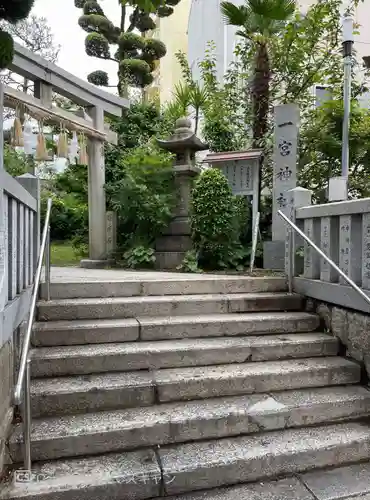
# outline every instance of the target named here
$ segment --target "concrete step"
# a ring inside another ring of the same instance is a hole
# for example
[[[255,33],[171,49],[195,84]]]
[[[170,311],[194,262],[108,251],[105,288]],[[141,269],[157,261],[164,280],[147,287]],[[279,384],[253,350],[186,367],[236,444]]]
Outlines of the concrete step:
[[[323,469],[297,474],[293,478],[291,475],[277,480],[261,481],[251,483],[184,494],[179,496],[164,497],[160,499],[175,500],[351,500],[370,500],[370,463],[360,463],[347,466]]]
[[[155,279],[147,280],[137,279],[101,281],[86,281],[62,283],[51,283],[51,298],[56,299],[87,298],[106,298],[117,297],[174,295],[207,294],[253,293],[264,292],[282,292],[287,290],[286,277],[251,277],[247,276],[199,275],[188,276],[180,278],[168,272],[166,279]],[[46,287],[44,282],[41,286],[41,297],[46,299]]]
[[[51,378],[47,379],[39,378],[31,381],[31,404],[34,417],[81,413],[95,411],[135,407],[168,402],[237,395],[303,388],[350,384],[354,384],[360,382],[361,372],[360,365],[339,357],[327,357],[280,361],[273,361],[200,367],[163,369],[150,372],[126,372]]]
[[[288,477],[276,481],[260,482],[226,487],[228,488],[220,488],[176,496],[166,497],[162,497],[161,500],[188,500],[316,500],[305,487],[297,477]]]
[[[202,366],[232,363],[240,363],[271,360],[337,355],[339,346],[338,340],[332,336],[322,333],[308,333],[304,334],[285,334],[270,336],[258,336],[230,338],[186,339],[177,340],[123,343],[117,344],[99,344],[78,346],[45,347],[32,350],[32,376],[37,377],[42,377],[142,370],[153,370],[163,368]]]
[[[366,423],[347,423],[321,427],[278,431],[250,436],[224,439],[164,447],[158,451],[165,480],[165,488],[168,495],[258,480],[266,478],[313,469],[352,463],[370,458],[370,425]]]
[[[157,396],[160,402],[164,402],[197,399],[230,395],[257,393],[308,387],[318,387],[351,383],[358,383],[360,379],[360,366],[352,361],[337,357],[331,358],[312,358],[283,361],[274,361],[257,363],[225,365],[206,367],[184,368],[161,370],[157,372],[155,379]]]
[[[52,321],[35,323],[32,336],[32,344],[35,346],[59,346],[76,345],[123,342],[127,342],[139,340],[140,324],[136,319],[130,318],[126,319],[90,320]]]
[[[302,297],[296,294],[282,293],[268,293],[224,294],[155,296],[139,297],[127,297],[96,299],[64,299],[38,302],[38,321],[52,321],[78,319],[99,319],[132,318],[144,316],[172,316],[233,313],[264,311],[301,310],[303,302]]]
[[[319,316],[303,312],[276,312],[274,313],[251,313],[175,316],[169,317],[144,317],[133,319],[125,319],[62,321],[41,322],[36,323],[33,334],[33,346],[50,346],[77,345],[116,342],[127,342],[139,340],[159,340],[210,337],[292,333],[301,333],[315,331],[319,326]]]
[[[66,460],[62,460],[40,463],[32,463],[32,482],[22,482],[18,479],[24,477],[18,473],[14,476],[15,480],[9,482],[0,492],[0,500],[99,500],[141,500],[159,496],[163,493],[162,484],[162,475],[154,450],[146,449],[140,451]]]
[[[122,499],[139,500],[237,484],[259,481],[259,488],[265,487],[263,480],[273,477],[303,473],[312,469],[348,465],[368,458],[370,451],[370,428],[368,423],[349,423],[262,433],[256,435],[166,446],[158,449],[156,453],[149,448],[134,452],[103,455],[92,457],[59,460],[33,464],[34,481],[30,483],[13,482],[0,493],[1,500],[115,500]],[[310,498],[296,491],[294,497],[275,496],[276,488],[268,490],[273,497],[253,495],[254,489],[250,489],[251,496],[236,496],[232,497],[247,500],[263,498],[306,499]],[[209,496],[212,492],[203,491],[202,496],[183,497],[185,499],[208,499],[227,500],[231,499],[227,488],[221,496]]]
[[[340,386],[336,387],[297,390],[265,394],[255,394],[247,396],[219,398],[181,403],[172,403],[143,408],[139,408],[33,420],[31,437],[32,443],[32,456],[34,460],[44,460],[115,452],[143,447],[225,437],[286,428],[314,425],[346,419],[356,419],[370,414],[370,391],[363,387],[355,386]],[[10,440],[9,447],[12,460],[17,463],[22,461],[22,427],[18,425]]]
[[[319,327],[320,321],[317,315],[301,312],[255,312],[232,314],[206,315],[190,316],[158,317],[152,318],[148,317],[138,318],[140,325],[140,340],[162,340],[180,338],[194,338],[224,336],[236,336],[270,334],[291,333],[302,333],[314,331]]]

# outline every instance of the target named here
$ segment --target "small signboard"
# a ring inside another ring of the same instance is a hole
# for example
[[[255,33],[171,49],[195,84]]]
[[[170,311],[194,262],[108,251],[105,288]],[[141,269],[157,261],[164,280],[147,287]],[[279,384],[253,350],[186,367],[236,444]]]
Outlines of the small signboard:
[[[204,162],[209,164],[211,167],[220,169],[228,180],[230,186],[234,195],[244,196],[248,196],[252,198],[253,228],[255,226],[259,209],[259,182],[260,168],[262,156],[262,150],[248,150],[246,151],[232,152],[210,153],[206,156]]]

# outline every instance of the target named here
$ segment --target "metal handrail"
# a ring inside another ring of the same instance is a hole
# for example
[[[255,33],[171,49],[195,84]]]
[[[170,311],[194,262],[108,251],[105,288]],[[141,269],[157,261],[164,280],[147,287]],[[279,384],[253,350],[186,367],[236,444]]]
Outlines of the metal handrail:
[[[350,278],[317,246],[305,233],[301,230],[279,209],[278,213],[281,218],[295,231],[304,239],[306,243],[310,245],[351,287],[370,305],[370,297]],[[290,260],[288,273],[290,282],[289,287],[291,290],[292,286],[291,281],[293,277],[294,273],[294,260],[292,255],[294,248],[292,241],[291,232],[289,238],[289,258]]]
[[[15,405],[19,406],[22,402],[22,391],[23,393],[24,415],[23,424],[24,446],[24,465],[26,470],[31,471],[31,414],[30,393],[31,361],[29,354],[30,344],[35,314],[43,262],[45,255],[45,276],[47,300],[50,300],[50,217],[52,204],[52,200],[48,199],[45,219],[42,236],[40,249],[32,291],[30,309],[27,325],[26,333],[24,339],[17,381],[15,386],[13,398]]]

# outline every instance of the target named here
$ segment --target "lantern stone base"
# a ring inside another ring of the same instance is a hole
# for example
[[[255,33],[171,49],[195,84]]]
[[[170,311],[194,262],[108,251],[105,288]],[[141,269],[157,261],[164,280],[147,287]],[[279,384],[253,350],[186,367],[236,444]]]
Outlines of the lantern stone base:
[[[263,265],[264,269],[283,270],[285,269],[285,241],[266,241],[263,245]]]
[[[192,249],[192,243],[190,235],[183,235],[165,235],[157,239],[156,244],[156,252],[186,252]]]
[[[181,265],[186,253],[187,252],[155,252],[156,261],[155,264],[155,268],[159,270],[175,270]]]
[[[174,270],[181,265],[187,251],[191,250],[192,246],[190,225],[189,222],[188,217],[175,217],[171,222],[169,226],[161,237],[156,240],[156,250],[155,254],[156,260],[156,269]]]
[[[114,267],[116,263],[114,259],[101,259],[97,260],[93,259],[84,259],[80,261],[80,266],[81,268],[94,269],[102,269],[110,267]]]

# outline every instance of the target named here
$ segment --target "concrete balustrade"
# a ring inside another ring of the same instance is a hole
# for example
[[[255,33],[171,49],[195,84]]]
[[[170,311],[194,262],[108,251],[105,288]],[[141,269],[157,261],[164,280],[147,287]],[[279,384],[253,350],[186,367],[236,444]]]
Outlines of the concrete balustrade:
[[[14,331],[25,318],[28,313],[29,308],[30,292],[37,261],[39,234],[38,212],[39,196],[39,180],[31,174],[25,174],[15,179],[0,168],[0,195],[1,199],[0,206],[0,221],[2,236],[0,244],[1,248],[0,286],[0,296],[2,316],[1,333],[1,344],[5,344],[11,337]]]
[[[291,203],[294,209],[295,222],[316,245],[349,277],[370,296],[370,198],[317,205],[299,206],[299,196],[310,191],[297,188],[291,191]],[[369,313],[370,307],[338,274],[309,244],[304,244],[304,258],[303,273],[295,276],[294,285],[295,291],[312,298],[328,302],[348,308]]]

